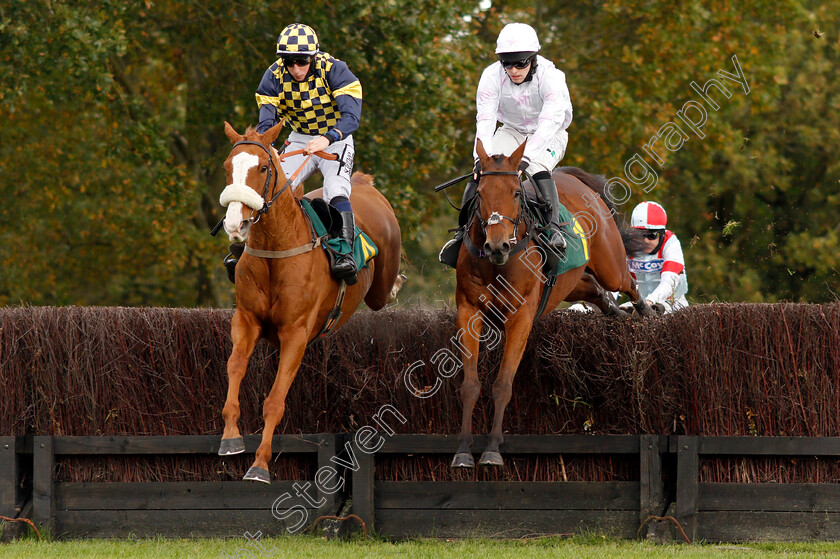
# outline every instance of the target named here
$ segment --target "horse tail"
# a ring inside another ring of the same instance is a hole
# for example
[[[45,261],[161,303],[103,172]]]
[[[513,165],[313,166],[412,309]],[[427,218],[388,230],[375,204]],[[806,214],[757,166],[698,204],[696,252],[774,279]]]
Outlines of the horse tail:
[[[634,254],[641,251],[644,247],[641,237],[631,228],[627,224],[625,217],[616,207],[610,197],[606,195],[606,187],[607,181],[604,175],[597,175],[589,173],[577,167],[566,166],[558,168],[557,171],[575,177],[592,190],[602,199],[610,211],[620,233],[625,250],[628,255]]]

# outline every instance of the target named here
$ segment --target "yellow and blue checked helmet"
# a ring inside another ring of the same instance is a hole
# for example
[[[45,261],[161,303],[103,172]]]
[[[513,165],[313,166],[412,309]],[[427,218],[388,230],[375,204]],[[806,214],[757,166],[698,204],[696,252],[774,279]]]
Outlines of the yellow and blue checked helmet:
[[[284,28],[279,37],[277,43],[277,56],[294,54],[315,55],[319,50],[319,45],[317,36],[314,30],[305,24],[293,23]]]

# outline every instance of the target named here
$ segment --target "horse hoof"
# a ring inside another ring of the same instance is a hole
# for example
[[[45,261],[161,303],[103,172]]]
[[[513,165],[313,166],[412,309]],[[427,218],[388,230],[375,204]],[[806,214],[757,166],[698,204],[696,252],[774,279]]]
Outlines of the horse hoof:
[[[236,437],[238,438],[222,439],[220,445],[218,452],[218,456],[225,456],[239,454],[245,451],[244,439],[241,437]]]
[[[491,451],[485,451],[482,455],[479,461],[479,465],[484,466],[493,466],[504,467],[504,462],[502,457],[499,452]]]
[[[474,465],[474,460],[472,455],[468,453],[457,453],[454,457],[451,464],[450,468],[473,468],[475,464]]]
[[[267,484],[271,484],[269,473],[267,469],[258,467],[250,467],[243,478],[243,480],[248,481],[258,481]]]

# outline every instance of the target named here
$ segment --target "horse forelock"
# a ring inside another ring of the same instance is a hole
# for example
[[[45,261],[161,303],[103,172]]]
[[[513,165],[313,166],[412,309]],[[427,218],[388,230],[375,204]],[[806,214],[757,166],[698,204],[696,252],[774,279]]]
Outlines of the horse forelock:
[[[492,156],[493,161],[497,164],[495,165],[501,166],[507,158],[502,154],[499,154]]]

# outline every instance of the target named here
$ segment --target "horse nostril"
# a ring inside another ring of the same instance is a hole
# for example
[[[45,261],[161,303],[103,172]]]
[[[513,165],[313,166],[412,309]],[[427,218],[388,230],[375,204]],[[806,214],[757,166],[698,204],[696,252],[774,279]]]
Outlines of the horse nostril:
[[[506,242],[502,244],[501,248],[501,252],[504,253],[508,253],[510,249],[510,244],[507,242]]]
[[[483,247],[485,252],[485,253],[489,254],[489,253],[493,252],[489,242],[485,242]]]

